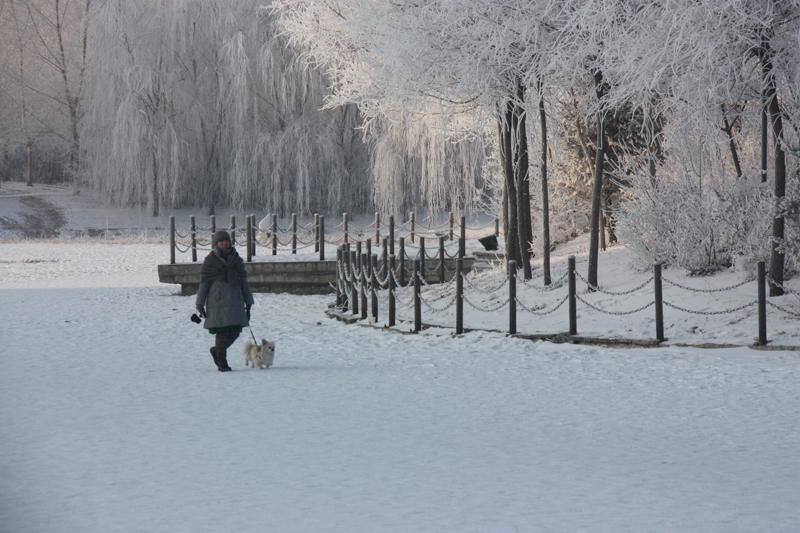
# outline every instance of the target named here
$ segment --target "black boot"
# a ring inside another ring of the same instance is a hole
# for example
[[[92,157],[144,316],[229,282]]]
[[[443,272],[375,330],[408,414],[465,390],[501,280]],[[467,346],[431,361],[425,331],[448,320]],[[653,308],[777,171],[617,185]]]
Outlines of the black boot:
[[[216,346],[210,348],[210,352],[214,361],[217,366],[219,371],[222,372],[231,371],[231,368],[227,364],[226,357],[222,360],[218,357],[217,352]]]

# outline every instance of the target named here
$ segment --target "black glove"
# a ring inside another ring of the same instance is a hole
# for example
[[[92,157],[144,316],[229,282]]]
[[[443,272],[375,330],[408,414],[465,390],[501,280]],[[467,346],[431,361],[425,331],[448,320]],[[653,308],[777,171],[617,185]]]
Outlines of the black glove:
[[[251,304],[245,304],[246,318],[247,316],[248,321],[250,320],[250,316],[251,316],[250,312],[251,308]]]
[[[200,304],[196,305],[196,309],[199,316],[199,317],[204,318],[205,316],[205,310],[203,305],[198,305]]]

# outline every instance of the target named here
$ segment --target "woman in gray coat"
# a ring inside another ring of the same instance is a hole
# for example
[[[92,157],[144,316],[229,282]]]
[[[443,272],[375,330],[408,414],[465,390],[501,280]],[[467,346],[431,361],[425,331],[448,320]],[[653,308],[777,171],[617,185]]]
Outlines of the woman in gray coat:
[[[215,334],[215,346],[209,350],[220,372],[231,371],[227,363],[227,350],[238,337],[244,327],[249,326],[250,309],[254,301],[248,282],[243,260],[232,246],[229,233],[220,229],[213,236],[213,248],[204,261],[201,273],[201,280],[196,300],[196,307],[200,317],[205,317],[204,326],[211,334]]]

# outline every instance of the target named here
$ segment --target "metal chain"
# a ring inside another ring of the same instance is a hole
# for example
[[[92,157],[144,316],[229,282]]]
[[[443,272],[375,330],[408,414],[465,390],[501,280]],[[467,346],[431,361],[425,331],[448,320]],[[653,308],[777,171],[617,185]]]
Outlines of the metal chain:
[[[724,314],[731,313],[742,310],[750,306],[757,304],[757,299],[751,302],[736,308],[729,309],[721,311],[711,312],[696,311],[683,308],[663,300],[664,305],[666,305],[672,308],[689,313],[693,314],[704,315],[720,315]]]
[[[564,286],[562,282],[568,277],[568,272],[565,272],[562,277],[554,281],[551,281],[550,285],[542,287],[537,287],[532,284],[532,280],[526,280],[523,278],[517,278],[526,287],[532,289],[539,292],[548,292],[556,290]]]
[[[661,279],[666,283],[685,290],[693,292],[705,293],[709,293],[722,292],[738,288],[742,286],[755,280],[755,278],[750,278],[736,285],[724,288],[716,289],[697,289],[681,285],[670,280],[666,278]]]
[[[800,293],[793,291],[789,289],[784,285],[780,283],[777,282],[770,277],[772,276],[767,275],[766,278],[768,282],[782,289],[784,293],[788,294],[792,294],[800,296]]]
[[[483,289],[475,285],[471,282],[467,276],[462,277],[466,282],[468,286],[477,291],[483,294],[491,294],[496,292],[503,288],[508,282],[508,277],[503,277],[501,284],[496,287],[488,289]]]
[[[567,295],[553,308],[547,311],[540,311],[527,308],[517,297],[516,303],[525,311],[534,315],[539,316],[545,316],[551,314],[560,308],[568,299],[570,295]]]
[[[767,304],[791,316],[796,318],[800,318],[800,313],[795,313],[773,303],[768,301],[766,301]]]
[[[652,276],[646,281],[639,286],[630,290],[622,292],[613,292],[604,290],[592,284],[585,279],[579,272],[575,271],[576,276],[585,283],[593,290],[604,294],[618,296],[631,294],[635,292],[640,290],[649,284],[654,280],[654,276]]]
[[[435,313],[442,313],[446,311],[455,304],[456,298],[456,294],[454,293],[451,299],[443,308],[439,309],[434,308],[431,304],[426,301],[422,294],[420,294],[420,299],[423,304],[429,309]]]
[[[498,302],[498,304],[492,307],[483,308],[469,300],[466,295],[467,294],[462,294],[462,299],[471,306],[476,309],[483,312],[495,312],[505,307],[508,303],[508,299],[503,299]]]
[[[649,307],[655,303],[653,300],[644,306],[637,309],[631,311],[621,312],[617,312],[607,311],[599,308],[585,300],[576,294],[576,298],[591,308],[599,312],[606,314],[618,316],[626,315],[630,315],[641,311]]]

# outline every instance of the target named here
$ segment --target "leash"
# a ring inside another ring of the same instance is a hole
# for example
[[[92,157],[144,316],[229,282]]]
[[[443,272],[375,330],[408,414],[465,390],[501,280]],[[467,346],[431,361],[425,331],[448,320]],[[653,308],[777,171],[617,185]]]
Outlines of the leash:
[[[248,326],[248,328],[251,334],[251,336],[253,339],[255,345],[258,345],[258,342],[257,342],[250,326]]]

